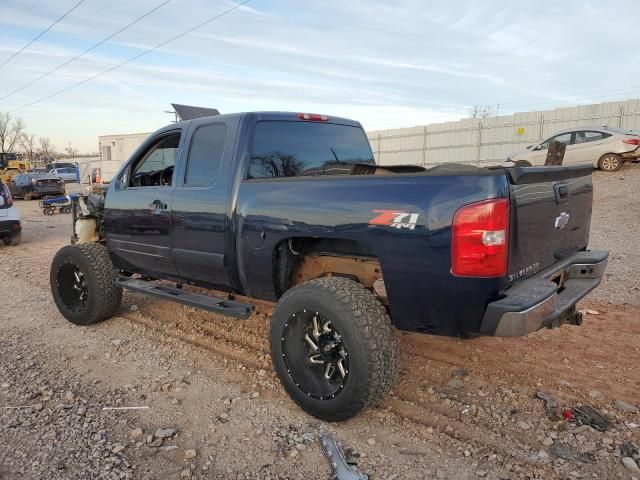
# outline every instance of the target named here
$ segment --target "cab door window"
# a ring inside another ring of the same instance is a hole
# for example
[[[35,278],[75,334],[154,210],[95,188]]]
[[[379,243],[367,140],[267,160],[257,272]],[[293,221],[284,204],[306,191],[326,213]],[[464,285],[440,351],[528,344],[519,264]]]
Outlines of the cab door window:
[[[130,176],[127,183],[126,176],[122,178],[129,187],[149,187],[170,186],[173,182],[173,176],[177,153],[180,140],[180,133],[176,132],[162,137],[150,146],[132,166]]]

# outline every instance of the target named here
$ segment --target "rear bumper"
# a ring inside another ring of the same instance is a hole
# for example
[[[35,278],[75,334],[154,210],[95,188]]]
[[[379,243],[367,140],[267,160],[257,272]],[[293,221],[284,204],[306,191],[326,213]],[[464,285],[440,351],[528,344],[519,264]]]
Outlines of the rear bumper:
[[[4,237],[8,234],[18,234],[21,230],[21,224],[19,220],[11,219],[9,220],[0,220],[0,237]]]
[[[579,317],[575,313],[575,304],[599,284],[606,269],[608,258],[608,251],[588,251],[577,253],[561,261],[508,289],[503,298],[488,305],[480,329],[480,334],[506,337],[523,336],[545,327],[554,327],[566,322],[579,323]]]
[[[621,154],[621,157],[626,161],[632,161],[640,159],[640,147],[639,147],[635,149],[635,150]]]
[[[47,195],[65,195],[65,188],[62,186],[58,187],[35,187],[32,192],[32,197],[41,197]]]

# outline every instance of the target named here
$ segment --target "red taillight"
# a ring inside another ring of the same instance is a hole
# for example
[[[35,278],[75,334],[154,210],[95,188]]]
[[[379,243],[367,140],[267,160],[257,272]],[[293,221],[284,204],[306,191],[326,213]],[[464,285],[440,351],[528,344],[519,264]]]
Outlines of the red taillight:
[[[457,276],[484,277],[494,277],[505,276],[507,272],[509,230],[509,200],[504,198],[483,201],[467,205],[459,209],[454,215],[452,229],[452,273]]]
[[[329,117],[325,115],[316,114],[310,113],[297,113],[297,118],[301,120],[312,121],[328,121]]]
[[[636,146],[640,145],[640,138],[632,138],[624,140],[623,139],[623,143],[632,145],[636,145]]]

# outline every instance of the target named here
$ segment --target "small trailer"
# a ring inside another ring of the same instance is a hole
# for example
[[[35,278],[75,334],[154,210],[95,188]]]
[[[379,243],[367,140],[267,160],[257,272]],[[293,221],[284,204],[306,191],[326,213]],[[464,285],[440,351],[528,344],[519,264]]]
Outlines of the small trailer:
[[[39,201],[39,206],[45,215],[54,215],[56,208],[61,213],[71,213],[72,207],[72,201],[76,195],[72,194],[58,197],[45,198]]]

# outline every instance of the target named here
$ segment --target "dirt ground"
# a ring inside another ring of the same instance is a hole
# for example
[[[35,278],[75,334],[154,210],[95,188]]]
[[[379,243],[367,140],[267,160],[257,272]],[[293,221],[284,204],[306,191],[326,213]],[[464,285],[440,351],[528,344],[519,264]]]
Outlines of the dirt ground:
[[[579,306],[587,311],[583,326],[541,331],[524,338],[463,340],[397,333],[402,354],[398,385],[382,405],[341,424],[326,424],[303,413],[285,394],[272,371],[268,351],[269,306],[260,304],[251,319],[239,321],[127,292],[120,313],[113,319],[87,328],[68,324],[57,311],[48,291],[49,264],[56,250],[68,243],[71,228],[69,215],[43,216],[34,202],[16,201],[23,218],[23,243],[17,247],[0,247],[0,479],[100,478],[329,479],[330,470],[317,441],[319,431],[328,431],[351,450],[360,471],[375,479],[559,478],[631,479],[634,474],[621,461],[633,444],[640,445],[640,412],[632,407],[640,407],[640,248],[638,244],[640,165],[629,165],[613,175],[594,172],[595,196],[591,248],[609,248],[611,259],[605,282]],[[536,391],[547,391],[563,409],[589,404],[606,416],[613,426],[606,432],[549,417]]]

